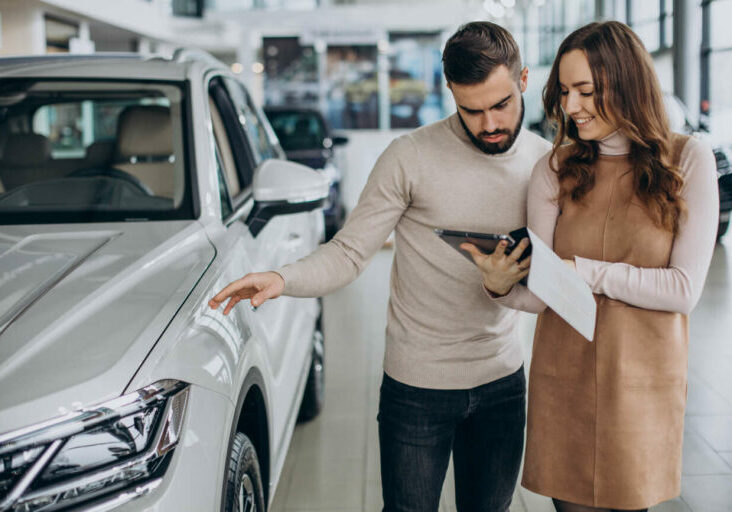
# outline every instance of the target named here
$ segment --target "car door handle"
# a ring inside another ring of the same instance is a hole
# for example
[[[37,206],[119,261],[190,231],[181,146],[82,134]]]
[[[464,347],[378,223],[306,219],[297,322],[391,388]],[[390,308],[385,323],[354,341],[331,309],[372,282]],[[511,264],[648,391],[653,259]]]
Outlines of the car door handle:
[[[285,245],[289,248],[294,248],[302,244],[302,239],[300,235],[296,233],[291,233],[288,237],[286,242]]]

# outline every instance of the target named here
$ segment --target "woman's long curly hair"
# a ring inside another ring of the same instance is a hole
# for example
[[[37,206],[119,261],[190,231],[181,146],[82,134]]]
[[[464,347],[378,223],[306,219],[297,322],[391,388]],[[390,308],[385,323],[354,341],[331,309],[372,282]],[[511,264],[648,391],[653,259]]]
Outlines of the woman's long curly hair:
[[[561,147],[561,157],[556,171],[561,185],[559,200],[580,201],[594,185],[594,176],[591,166],[598,159],[599,141],[580,139],[575,122],[562,111],[559,65],[563,56],[572,50],[582,50],[587,57],[594,84],[594,102],[596,110],[607,123],[618,128],[630,141],[629,157],[634,175],[634,186],[636,194],[647,208],[658,226],[676,233],[685,205],[680,195],[683,184],[683,178],[676,163],[672,161],[672,135],[665,109],[661,89],[649,54],[638,37],[627,25],[614,21],[590,23],[570,34],[560,46],[543,93],[543,102],[547,117],[559,126],[550,161],[554,162]]]

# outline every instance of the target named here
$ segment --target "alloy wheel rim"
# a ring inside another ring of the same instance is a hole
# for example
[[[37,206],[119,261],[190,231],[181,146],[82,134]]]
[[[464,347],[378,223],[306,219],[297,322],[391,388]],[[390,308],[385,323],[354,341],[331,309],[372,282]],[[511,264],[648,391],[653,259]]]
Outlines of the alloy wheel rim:
[[[324,342],[322,333],[319,331],[314,332],[313,355],[313,366],[317,375],[318,380],[322,380],[324,372],[324,368],[323,364],[324,360]]]
[[[256,512],[257,510],[256,503],[254,497],[254,488],[253,483],[249,475],[245,473],[242,477],[239,488],[239,503],[238,512]]]

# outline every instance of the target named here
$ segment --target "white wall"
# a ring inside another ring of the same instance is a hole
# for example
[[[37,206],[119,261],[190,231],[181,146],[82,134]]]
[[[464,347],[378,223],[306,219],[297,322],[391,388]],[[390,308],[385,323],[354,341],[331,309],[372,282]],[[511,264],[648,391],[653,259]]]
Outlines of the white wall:
[[[662,89],[666,92],[673,92],[673,54],[670,50],[656,55],[655,55],[653,59],[657,75]]]
[[[380,155],[393,139],[404,133],[408,133],[411,130],[335,130],[349,138],[349,143],[343,148],[337,147],[335,163],[343,173],[341,187],[344,204],[350,213],[357,202],[361,192],[376,161]]]
[[[22,2],[15,0],[0,0],[0,16],[1,20],[0,31],[0,56],[35,55],[44,54],[46,50],[45,31],[43,12],[39,3],[33,0],[26,0]]]

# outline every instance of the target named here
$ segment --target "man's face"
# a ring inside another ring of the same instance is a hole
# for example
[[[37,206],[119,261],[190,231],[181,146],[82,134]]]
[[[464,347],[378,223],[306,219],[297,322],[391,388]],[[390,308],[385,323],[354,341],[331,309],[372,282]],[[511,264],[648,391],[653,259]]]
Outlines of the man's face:
[[[507,151],[513,144],[520,130],[523,117],[523,107],[522,94],[527,88],[528,68],[522,69],[518,83],[507,67],[502,65],[493,70],[484,82],[471,85],[464,85],[453,83],[448,84],[456,103],[458,113],[469,137],[480,150],[488,154],[498,154]]]

